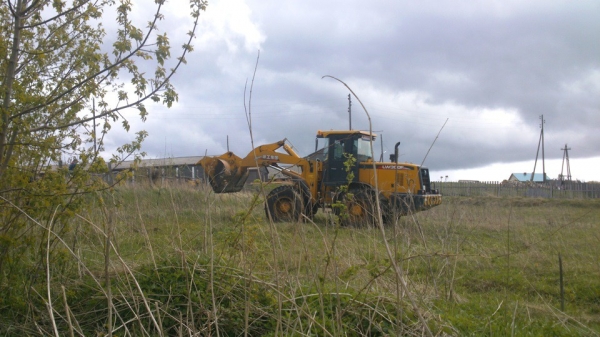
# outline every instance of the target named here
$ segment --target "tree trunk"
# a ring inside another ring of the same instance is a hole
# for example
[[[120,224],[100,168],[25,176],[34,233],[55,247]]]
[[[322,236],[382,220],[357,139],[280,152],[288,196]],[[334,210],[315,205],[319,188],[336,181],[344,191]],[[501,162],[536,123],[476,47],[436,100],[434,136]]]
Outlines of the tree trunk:
[[[19,54],[19,48],[21,41],[21,24],[23,15],[24,1],[26,0],[18,0],[17,3],[14,14],[14,29],[11,50],[11,54],[6,71],[4,87],[5,89],[2,99],[0,137],[0,179],[1,179],[8,165],[12,151],[12,147],[8,139],[8,134],[10,130],[10,108],[13,92],[13,85],[15,78]]]

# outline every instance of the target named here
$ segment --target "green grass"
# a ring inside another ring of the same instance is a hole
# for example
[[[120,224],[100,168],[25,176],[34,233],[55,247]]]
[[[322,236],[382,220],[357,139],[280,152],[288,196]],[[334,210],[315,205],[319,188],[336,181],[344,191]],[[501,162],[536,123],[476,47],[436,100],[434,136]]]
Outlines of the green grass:
[[[71,325],[89,334],[106,332],[108,307],[104,247],[105,233],[109,228],[115,249],[110,255],[108,268],[113,302],[113,323],[119,335],[157,335],[160,330],[171,335],[198,333],[202,335],[241,335],[246,331],[251,335],[422,335],[425,322],[433,335],[524,335],[547,336],[600,335],[600,200],[571,200],[516,198],[445,198],[442,205],[425,212],[401,218],[397,224],[386,227],[385,240],[377,228],[338,228],[331,214],[319,212],[313,222],[270,224],[266,221],[261,197],[248,193],[217,195],[200,186],[180,186],[166,189],[122,187],[102,196],[105,206],[96,198],[90,198],[90,211],[72,224],[74,230],[64,240],[90,271],[89,274],[64,247],[61,261],[52,264],[52,289],[56,322],[63,335],[68,333],[65,304],[73,311]],[[5,334],[51,332],[48,314],[43,301],[47,296],[44,277],[40,277],[32,287],[38,295],[19,302],[17,294],[0,305],[0,324],[10,322],[11,327],[0,331]],[[384,240],[391,248],[409,292],[403,291],[385,248]],[[563,260],[565,309],[561,312],[558,253]],[[38,317],[38,329],[32,322],[32,317]],[[63,301],[63,285],[67,302]]]

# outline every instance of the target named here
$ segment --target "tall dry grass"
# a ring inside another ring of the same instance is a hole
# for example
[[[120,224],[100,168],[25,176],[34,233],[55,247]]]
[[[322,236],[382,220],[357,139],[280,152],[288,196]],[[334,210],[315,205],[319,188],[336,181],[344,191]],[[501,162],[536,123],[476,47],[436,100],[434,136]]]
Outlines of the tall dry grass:
[[[172,336],[341,335],[439,335],[598,335],[600,330],[600,222],[600,208],[597,200],[567,200],[480,198],[446,198],[443,205],[402,219],[385,228],[385,238],[401,271],[406,287],[402,286],[386,251],[381,233],[375,228],[340,228],[332,214],[319,212],[312,222],[273,224],[266,221],[260,193],[216,195],[203,186],[178,185],[164,188],[129,186],[89,198],[89,213],[79,215],[69,236],[59,238],[63,241],[61,259],[50,261],[40,270],[46,275],[28,290],[6,291],[12,285],[1,285],[5,294],[0,309],[0,333],[4,335],[69,335]],[[558,253],[564,262],[564,311],[560,309]]]

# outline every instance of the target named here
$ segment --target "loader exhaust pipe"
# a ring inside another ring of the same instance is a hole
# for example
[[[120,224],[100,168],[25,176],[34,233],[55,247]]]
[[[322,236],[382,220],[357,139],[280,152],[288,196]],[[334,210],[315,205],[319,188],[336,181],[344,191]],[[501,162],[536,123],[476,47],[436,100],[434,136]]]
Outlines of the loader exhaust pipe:
[[[390,157],[390,161],[393,162],[397,164],[398,162],[398,155],[399,157],[398,149],[400,145],[401,142],[397,142],[395,145],[394,150],[394,154],[391,154]]]

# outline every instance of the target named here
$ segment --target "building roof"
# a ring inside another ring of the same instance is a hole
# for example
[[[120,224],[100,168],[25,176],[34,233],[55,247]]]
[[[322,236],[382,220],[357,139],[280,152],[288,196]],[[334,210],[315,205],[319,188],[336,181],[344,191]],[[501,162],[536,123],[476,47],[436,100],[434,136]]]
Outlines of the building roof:
[[[512,173],[509,179],[510,180],[517,180],[521,182],[524,182],[531,181],[531,173]],[[535,173],[533,177],[533,181],[536,182],[543,182],[544,180],[544,174],[542,173]],[[548,180],[547,176],[546,175],[546,180]]]

